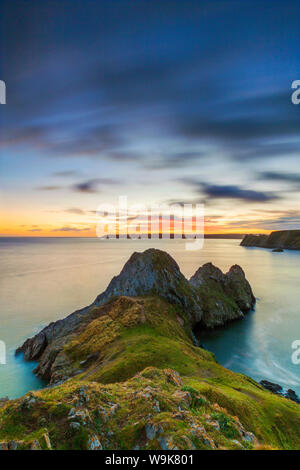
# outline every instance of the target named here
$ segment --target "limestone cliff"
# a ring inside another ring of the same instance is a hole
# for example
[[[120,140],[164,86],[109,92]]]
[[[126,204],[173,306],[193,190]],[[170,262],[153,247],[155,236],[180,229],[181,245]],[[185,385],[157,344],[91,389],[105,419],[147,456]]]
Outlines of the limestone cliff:
[[[255,303],[255,299],[251,287],[246,278],[242,268],[236,265],[231,267],[228,273],[225,274],[211,263],[207,263],[197,270],[195,274],[191,277],[190,282],[196,289],[201,299],[201,303],[203,310],[203,314],[201,324],[207,327],[221,326],[230,321],[243,318],[244,314],[253,308]]]
[[[246,235],[242,241],[240,246],[249,247],[257,247],[273,249],[279,249],[300,250],[300,230],[287,230],[285,231],[277,231],[273,232],[269,235]]]
[[[196,291],[190,284],[181,272],[177,263],[168,253],[157,249],[149,249],[142,253],[135,252],[125,264],[120,274],[112,279],[106,290],[96,298],[95,304],[100,305],[113,297],[117,297],[121,295],[131,296],[150,295],[157,295],[172,303],[177,304],[185,310],[192,324],[201,320],[203,313],[201,303]]]

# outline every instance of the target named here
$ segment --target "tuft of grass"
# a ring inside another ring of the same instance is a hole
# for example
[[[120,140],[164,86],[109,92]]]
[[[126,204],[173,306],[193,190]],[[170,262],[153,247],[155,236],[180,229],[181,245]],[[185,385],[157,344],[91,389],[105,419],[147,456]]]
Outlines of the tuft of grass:
[[[180,390],[189,392],[192,398],[192,402],[191,407],[193,409],[199,408],[207,404],[207,400],[202,397],[200,397],[198,391],[192,387],[190,386],[185,386]]]
[[[232,418],[227,415],[223,412],[219,413],[215,412],[211,415],[213,419],[217,420],[220,426],[220,428],[226,437],[233,439],[239,435],[239,434],[234,424],[234,422]]]

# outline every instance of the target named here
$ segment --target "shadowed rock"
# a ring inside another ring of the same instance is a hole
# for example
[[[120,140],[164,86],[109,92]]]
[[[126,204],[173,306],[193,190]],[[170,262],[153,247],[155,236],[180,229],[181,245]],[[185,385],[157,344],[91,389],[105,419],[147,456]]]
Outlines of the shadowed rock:
[[[203,310],[203,316],[200,325],[211,328],[226,324],[227,322],[243,318],[244,314],[253,308],[255,304],[255,298],[252,292],[251,286],[245,277],[244,271],[237,265],[232,266],[227,274],[223,274],[222,271],[211,263],[207,263],[198,269],[195,274],[191,277],[190,282],[196,289],[200,297]]]
[[[286,249],[291,250],[300,250],[300,230],[287,230],[283,231],[275,231],[268,235],[254,235],[250,234],[245,236],[240,245],[246,247],[259,247],[280,250]]]
[[[113,297],[117,297],[121,295],[130,296],[157,295],[174,304],[178,304],[187,314],[192,324],[202,319],[202,311],[201,302],[195,290],[181,272],[177,263],[168,253],[157,249],[149,249],[142,253],[135,252],[126,263],[118,276],[114,277],[105,291],[96,298],[95,304],[100,305]]]

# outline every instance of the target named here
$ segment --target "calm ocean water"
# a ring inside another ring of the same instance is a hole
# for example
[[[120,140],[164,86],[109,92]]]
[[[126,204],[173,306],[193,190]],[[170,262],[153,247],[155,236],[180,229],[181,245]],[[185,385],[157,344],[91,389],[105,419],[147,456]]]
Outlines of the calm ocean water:
[[[92,302],[99,293],[104,290],[112,277],[118,273],[133,251],[142,251],[147,248],[154,247],[166,250],[175,258],[184,274],[188,277],[202,264],[210,261],[225,271],[234,263],[240,264],[244,269],[258,299],[255,312],[248,314],[243,321],[232,324],[226,328],[203,334],[199,337],[206,347],[215,353],[219,362],[230,369],[247,374],[257,380],[267,379],[293,389],[300,395],[300,365],[294,365],[291,360],[291,343],[300,337],[300,294],[299,290],[300,252],[275,253],[262,249],[239,247],[239,240],[205,240],[204,249],[194,252],[186,251],[182,240],[140,240],[58,239],[0,239],[0,258],[1,262],[0,289],[1,308],[0,315],[0,340],[5,341],[7,348],[7,365],[0,365],[0,396],[18,397],[30,390],[44,386],[32,373],[34,365],[15,358],[14,351],[26,338],[34,334],[51,321],[62,318],[73,311]]]

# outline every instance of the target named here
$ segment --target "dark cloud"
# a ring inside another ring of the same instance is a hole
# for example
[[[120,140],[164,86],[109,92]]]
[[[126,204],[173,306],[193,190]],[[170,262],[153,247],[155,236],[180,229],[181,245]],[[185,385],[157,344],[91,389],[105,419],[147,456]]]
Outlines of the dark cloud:
[[[271,138],[279,138],[299,136],[299,118],[298,114],[291,113],[291,116],[284,120],[283,115],[275,116],[267,116],[261,117],[257,116],[251,117],[231,117],[220,119],[218,117],[211,119],[205,119],[205,117],[185,119],[179,128],[186,137],[191,138],[204,139],[210,141],[220,141],[228,144],[248,143],[248,141]]]
[[[282,173],[274,172],[268,171],[270,172],[265,172],[259,173],[259,178],[264,180],[280,182],[284,182],[291,183],[300,184],[300,174],[294,173]]]
[[[24,151],[24,149],[32,148],[41,151],[46,155],[53,155],[63,157],[72,156],[76,157],[85,156],[102,156],[117,149],[125,143],[119,131],[115,125],[108,125],[96,126],[90,122],[85,128],[75,129],[70,128],[70,122],[65,121],[63,127],[55,125],[41,125],[32,127],[28,126],[5,129],[2,129],[0,136],[0,148],[15,147],[19,148]],[[56,176],[64,176],[63,174],[59,175],[60,171]],[[69,171],[67,176],[71,176]]]
[[[100,192],[102,186],[116,185],[121,183],[117,180],[108,178],[96,178],[90,180],[78,183],[72,186],[72,189],[77,192],[84,193],[95,193]]]
[[[203,160],[208,154],[204,151],[201,150],[197,151],[191,151],[172,153],[164,153],[160,154],[157,158],[154,157],[149,161],[144,162],[144,166],[149,169],[155,170],[166,169],[182,168],[190,164],[196,165],[198,161],[199,162],[203,162]]]
[[[263,140],[248,142],[247,146],[242,147],[237,149],[233,149],[231,153],[232,157],[236,160],[245,162],[254,160],[258,159],[269,160],[276,158],[284,158],[288,156],[299,158],[300,154],[300,140],[298,141],[294,139],[290,142],[286,141],[282,142],[266,142]]]
[[[182,178],[178,181],[191,187],[191,189],[196,190],[198,193],[203,194],[210,200],[217,199],[235,199],[247,202],[267,202],[279,199],[279,196],[273,193],[253,190],[244,188],[236,185],[222,185],[210,184],[203,182],[197,180],[193,178]]]
[[[77,192],[84,193],[94,193],[99,192],[97,180],[90,180],[85,182],[74,184],[73,186],[73,190]]]
[[[236,199],[249,202],[267,202],[278,199],[278,196],[271,193],[264,192],[252,190],[244,189],[238,186],[232,185],[212,185],[202,184],[203,190],[206,196],[213,199]]]
[[[77,192],[84,193],[95,193],[100,192],[102,187],[106,187],[108,186],[121,184],[119,180],[111,178],[95,178],[85,181],[76,183],[70,186],[52,185],[46,185],[37,187],[36,189],[42,191],[54,191],[58,190],[67,189]],[[67,211],[79,211],[82,209],[67,209]]]
[[[298,135],[299,114],[290,101],[290,80],[300,64],[294,59],[299,30],[296,18],[299,11],[294,1],[274,5],[271,11],[264,0],[254,6],[246,1],[237,8],[235,2],[195,1],[182,2],[168,1],[149,6],[148,2],[115,1],[113,7],[102,2],[77,2],[69,16],[67,1],[38,3],[31,0],[28,8],[20,2],[13,6],[6,1],[3,18],[3,36],[10,39],[4,42],[5,71],[11,88],[11,103],[5,121],[5,137],[3,145],[27,145],[57,156],[100,156],[122,161],[137,160],[139,156],[126,150],[127,140],[136,140],[138,126],[156,128],[156,132],[166,137],[176,137],[214,142],[230,151],[233,156],[244,160],[259,156],[263,139],[288,137]],[[183,159],[162,155],[161,166],[182,166]],[[48,27],[49,16],[55,18],[53,28]],[[193,158],[186,160],[186,164],[194,164]],[[23,123],[27,122],[39,122],[35,126]],[[280,65],[272,58],[276,55]],[[282,146],[289,144],[286,139]]]
[[[257,220],[237,220],[231,221],[226,224],[227,226],[232,228],[249,229],[256,229],[261,230],[261,229],[273,231],[274,230],[282,230],[283,225],[287,231],[289,229],[295,230],[296,229],[300,229],[300,213],[297,215],[289,215],[287,210],[287,215],[283,215],[277,218],[270,219],[263,217]]]

